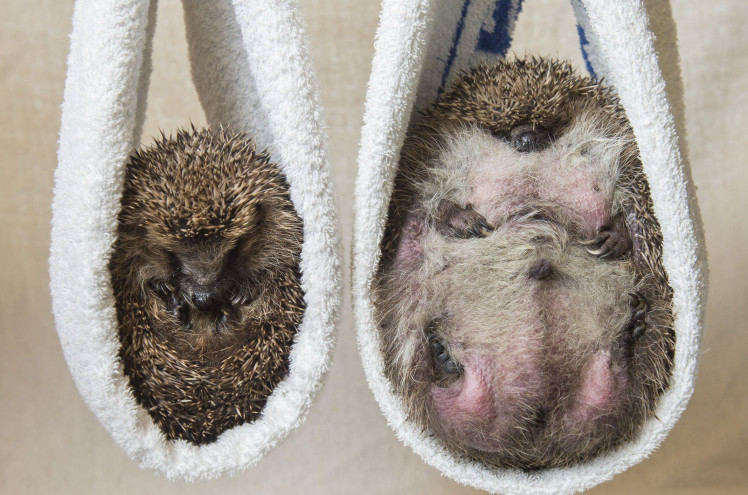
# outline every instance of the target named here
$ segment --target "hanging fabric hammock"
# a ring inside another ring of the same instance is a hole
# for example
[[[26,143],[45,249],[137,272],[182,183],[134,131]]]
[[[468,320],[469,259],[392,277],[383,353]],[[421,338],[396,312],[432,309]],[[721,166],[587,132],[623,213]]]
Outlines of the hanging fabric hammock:
[[[661,66],[678,62],[674,42],[670,52],[655,53],[653,34],[649,31],[647,14],[641,1],[576,0],[572,2],[588,70],[614,88],[633,128],[663,238],[663,261],[674,295],[676,346],[670,387],[661,397],[654,415],[633,440],[590,461],[569,467],[527,472],[515,469],[494,469],[449,453],[436,440],[408,419],[407,409],[385,376],[372,292],[399,154],[412,116],[428,107],[459,73],[479,62],[502,59],[510,47],[514,23],[521,9],[521,0],[465,0],[457,3],[428,0],[384,0],[368,92],[361,141],[355,201],[352,289],[354,309],[361,358],[370,387],[395,434],[428,463],[458,482],[495,493],[543,494],[574,493],[601,483],[644,459],[662,442],[684,410],[692,392],[697,365],[706,291],[706,261],[700,220],[689,169],[682,156],[671,106],[682,102],[669,102]]]
[[[289,182],[291,199],[303,223],[301,270],[306,309],[290,354],[290,372],[271,394],[258,420],[225,431],[215,442],[198,446],[166,438],[134,398],[118,356],[117,322],[108,267],[115,235],[125,166],[131,153],[138,147],[144,119],[151,64],[150,55],[156,17],[156,0],[79,0],[75,5],[54,192],[50,263],[51,291],[57,331],[73,378],[84,400],[121,447],[143,467],[154,468],[170,478],[198,479],[215,477],[251,466],[303,421],[328,366],[333,345],[333,333],[341,298],[338,227],[315,75],[312,70],[304,27],[295,0],[183,1],[194,82],[209,124],[252,135],[259,147],[268,149]]]

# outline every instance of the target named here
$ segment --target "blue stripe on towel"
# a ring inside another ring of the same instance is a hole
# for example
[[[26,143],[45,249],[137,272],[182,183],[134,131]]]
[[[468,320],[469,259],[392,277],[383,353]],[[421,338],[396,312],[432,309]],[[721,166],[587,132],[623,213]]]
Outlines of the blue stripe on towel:
[[[442,94],[453,63],[457,53],[457,46],[459,45],[462,32],[464,28],[465,20],[471,0],[464,0],[463,6],[461,12],[457,25],[453,41],[444,70],[438,94]]]
[[[589,59],[589,55],[586,47],[590,44],[585,32],[581,25],[577,24],[577,29],[579,37],[580,42],[580,46],[583,58],[585,62],[587,70],[594,80],[596,79],[596,75],[593,67]]]
[[[512,41],[511,33],[509,29],[510,24],[515,21],[522,8],[522,0],[499,0],[496,4],[492,15],[494,22],[494,30],[490,32],[483,28],[480,31],[476,48],[479,50],[497,55],[503,58],[510,48]]]

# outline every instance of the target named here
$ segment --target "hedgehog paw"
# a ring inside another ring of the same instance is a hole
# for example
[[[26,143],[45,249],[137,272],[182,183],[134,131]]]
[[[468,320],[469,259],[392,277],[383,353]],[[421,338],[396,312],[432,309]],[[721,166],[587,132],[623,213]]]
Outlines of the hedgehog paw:
[[[450,200],[444,200],[439,204],[435,221],[435,226],[438,232],[446,237],[454,237],[462,239],[477,237],[484,237],[496,228],[486,220],[486,218],[474,210],[472,205],[469,204],[463,207]]]
[[[602,259],[613,259],[621,257],[630,250],[632,246],[632,242],[627,233],[619,230],[613,230],[605,227],[598,232],[598,234],[592,239],[581,242],[589,253]]]
[[[442,372],[448,375],[458,375],[461,371],[461,367],[451,357],[441,338],[433,334],[429,336],[429,346],[436,362]]]
[[[234,310],[238,311],[239,307],[244,306],[250,303],[256,299],[259,295],[260,290],[257,287],[247,284],[244,287],[231,294],[229,301]]]
[[[189,308],[186,304],[182,303],[177,303],[171,310],[172,315],[188,330],[192,328],[192,323],[190,317],[190,313]],[[174,296],[175,302],[176,300],[176,296]]]
[[[214,327],[214,334],[218,335],[229,331],[236,322],[240,322],[242,319],[242,315],[239,308],[230,304],[223,304],[214,315],[215,316]]]
[[[224,307],[217,315],[214,332],[215,334],[219,334],[228,327],[229,324],[233,317],[233,310],[229,307]]]
[[[646,317],[649,310],[649,306],[645,300],[638,293],[630,293],[632,312],[628,322],[624,328],[621,337],[621,343],[625,354],[629,357],[633,355],[633,349],[637,342],[644,334],[646,330]]]
[[[180,321],[184,323],[183,319],[186,317],[182,316],[187,312],[183,302],[178,295],[175,288],[167,280],[159,279],[155,279],[148,282],[148,288],[152,291],[164,302],[167,311]]]
[[[153,279],[148,281],[147,285],[149,289],[164,299],[168,304],[168,299],[169,295],[173,295],[175,288],[170,284],[168,280],[164,279]]]
[[[177,321],[188,329],[192,328],[189,308],[178,296],[176,292],[172,291],[159,296],[165,301],[167,312],[172,315]]]

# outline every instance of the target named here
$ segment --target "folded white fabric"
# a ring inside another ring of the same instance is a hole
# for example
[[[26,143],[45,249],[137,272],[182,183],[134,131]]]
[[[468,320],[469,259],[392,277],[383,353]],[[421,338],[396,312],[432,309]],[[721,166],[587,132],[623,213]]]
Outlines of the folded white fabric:
[[[195,83],[209,123],[251,134],[261,148],[268,149],[287,177],[294,205],[305,226],[301,261],[302,283],[307,307],[290,355],[290,373],[272,393],[259,419],[224,432],[214,443],[199,446],[167,439],[135,401],[117,356],[119,346],[108,264],[115,235],[124,168],[130,154],[138,144],[145,113],[150,67],[150,47],[156,19],[156,0],[79,0],[75,5],[54,190],[50,269],[54,316],[64,354],[82,397],[118,443],[144,467],[154,468],[170,478],[212,478],[251,466],[303,421],[329,363],[341,297],[338,220],[333,195],[315,75],[312,70],[304,27],[295,0],[218,0],[214,2],[183,1]]]
[[[687,164],[682,157],[658,58],[645,9],[640,1],[573,0],[588,69],[615,87],[635,133],[664,240],[664,262],[674,294],[676,343],[675,362],[669,390],[662,396],[654,419],[649,420],[635,440],[604,456],[574,467],[529,473],[508,469],[490,469],[476,463],[454,458],[407,419],[405,408],[385,378],[371,296],[372,280],[377,269],[384,226],[400,150],[412,114],[429,105],[458,72],[479,62],[503,57],[509,48],[514,21],[521,7],[521,0],[384,0],[379,25],[362,133],[356,189],[353,253],[353,301],[361,357],[369,384],[386,418],[400,439],[430,464],[458,482],[495,493],[512,494],[548,494],[573,493],[601,483],[645,458],[662,442],[683,411],[691,395],[696,371],[706,291],[706,260],[698,210]],[[659,57],[676,57],[674,42],[671,53],[660,52]]]

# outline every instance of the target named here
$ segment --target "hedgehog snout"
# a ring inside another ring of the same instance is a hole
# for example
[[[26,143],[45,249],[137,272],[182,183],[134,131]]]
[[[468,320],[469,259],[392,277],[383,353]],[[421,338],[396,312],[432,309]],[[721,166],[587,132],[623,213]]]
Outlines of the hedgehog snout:
[[[516,127],[510,131],[510,141],[517,151],[522,152],[528,152],[539,151],[547,147],[553,139],[549,131],[543,127],[536,124],[529,124]]]
[[[217,306],[219,298],[218,298],[216,293],[206,288],[200,288],[193,291],[191,298],[192,302],[197,309],[203,311],[207,311]]]

